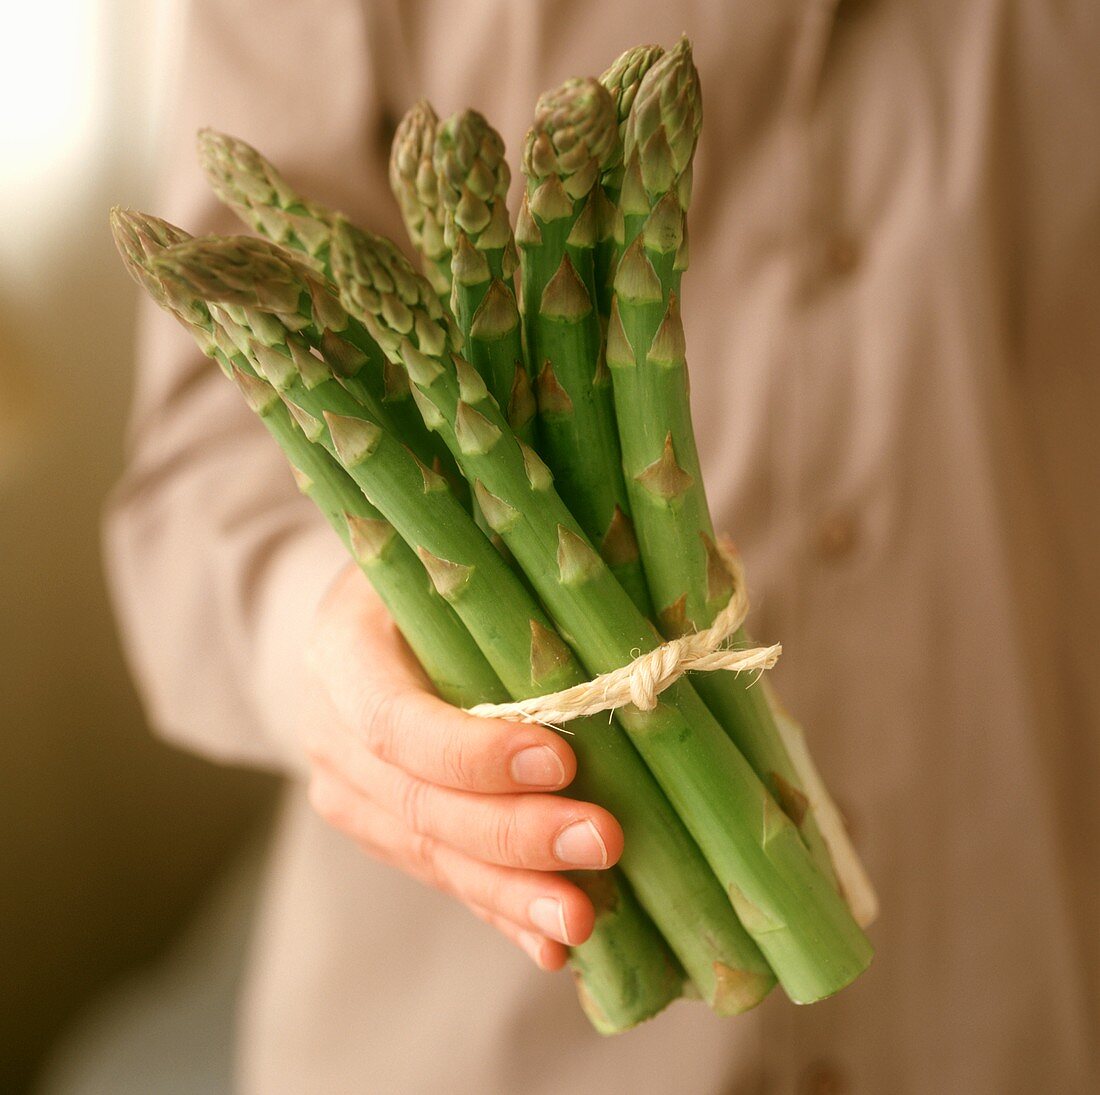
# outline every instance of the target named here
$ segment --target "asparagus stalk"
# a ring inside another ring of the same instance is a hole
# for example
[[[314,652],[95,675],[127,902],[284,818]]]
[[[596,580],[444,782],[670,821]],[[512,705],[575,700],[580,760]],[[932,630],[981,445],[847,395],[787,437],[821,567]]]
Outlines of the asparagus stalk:
[[[611,671],[658,644],[654,630],[610,572],[552,486],[552,477],[539,458],[516,439],[474,370],[459,357],[453,330],[436,318],[431,332],[430,289],[391,245],[341,224],[333,240],[333,268],[343,303],[369,326],[386,322],[378,303],[378,269],[397,285],[417,320],[392,333],[398,340],[394,354],[408,370],[426,422],[443,435],[471,483],[482,510],[528,576],[561,632],[591,672]],[[654,710],[620,709],[618,718],[702,850],[746,927],[794,1001],[807,1003],[831,994],[855,978],[871,960],[871,947],[830,882],[817,870],[798,832],[686,680],[667,689]],[[421,285],[419,309],[404,282]]]
[[[598,309],[605,324],[610,312],[613,276],[620,254],[616,241],[622,234],[618,204],[624,172],[621,154],[602,174],[597,194],[599,201],[598,236],[595,267]],[[629,114],[642,79],[655,62],[665,53],[660,45],[641,45],[625,51],[600,77],[600,82],[608,91],[613,102],[620,133]]]
[[[526,139],[523,158],[527,187],[515,235],[521,251],[523,312],[528,362],[536,377],[540,450],[555,476],[560,494],[642,612],[649,613],[649,599],[629,512],[608,373],[602,358],[601,326],[596,309],[594,260],[598,222],[599,176],[620,153],[616,116],[610,95],[597,81],[572,79],[538,100],[535,122]]]
[[[451,255],[452,286],[451,309],[462,333],[465,357],[482,376],[515,433],[528,444],[533,444],[535,404],[523,357],[519,314],[515,299],[514,276],[518,261],[506,203],[510,177],[502,139],[481,114],[468,109],[438,126],[434,146],[434,167],[440,200],[445,217],[444,236]]]
[[[253,229],[268,238],[307,255],[327,277],[330,273],[328,251],[334,212],[300,195],[267,159],[245,142],[208,128],[198,133],[199,161],[216,195]],[[390,363],[375,341],[353,321],[343,331],[327,334],[333,351],[341,353],[343,382],[362,400],[381,402],[384,420],[425,463],[441,472],[465,500],[469,491],[445,445],[425,428],[412,399],[407,377]]]
[[[116,237],[128,269],[162,307],[174,314],[235,382],[296,469],[299,485],[319,506],[388,607],[394,619],[442,697],[455,704],[505,701],[509,694],[454,611],[438,591],[419,558],[369,502],[352,478],[326,450],[308,439],[275,389],[259,376],[202,302],[165,285],[149,268],[149,260],[166,246],[186,240],[186,234],[156,219],[116,211],[111,216]],[[582,1006],[597,1029],[606,1034],[625,1030],[655,1013],[679,993],[679,970],[658,933],[617,871],[608,871],[594,883],[587,872],[570,872],[570,876],[592,896],[597,916],[593,932],[586,944],[571,949],[570,958]]]
[[[585,673],[529,593],[451,496],[331,378],[297,373],[293,344],[299,336],[264,311],[281,311],[283,278],[253,283],[253,297],[241,308],[243,272],[258,241],[213,240],[178,246],[163,256],[160,265],[194,294],[212,301],[229,299],[232,316],[218,317],[258,369],[281,391],[308,434],[337,457],[372,501],[417,550],[441,594],[450,601],[514,698],[523,698],[583,682]],[[734,1014],[758,1003],[775,981],[761,954],[745,932],[691,837],[619,728],[598,718],[576,720],[573,742],[579,761],[574,790],[615,812],[628,836],[621,866],[640,901],[684,965],[701,994],[719,1013]],[[384,251],[372,265],[372,285],[361,292],[378,311],[362,313],[373,330],[396,304],[380,298],[393,294],[415,313],[406,329],[427,350],[458,344],[457,330],[443,313],[430,286],[403,261],[394,265]],[[463,361],[463,385],[495,408],[479,375]],[[316,297],[303,278],[300,298],[303,316],[317,322]],[[233,264],[238,270],[230,280],[221,275]],[[303,275],[292,263],[284,276]]]
[[[449,300],[451,288],[451,250],[444,239],[445,216],[440,203],[438,183],[433,162],[433,153],[439,120],[429,101],[422,99],[409,109],[397,127],[392,145],[389,172],[391,188],[399,206],[410,240],[420,254],[424,273],[443,302]]]
[[[620,202],[625,250],[616,272],[607,346],[628,488],[647,578],[663,633],[670,637],[709,626],[732,594],[731,579],[719,560],[692,427],[683,329],[680,314],[680,281],[687,264],[686,210],[690,199],[692,162],[701,123],[699,82],[686,38],[655,62],[643,77],[625,126],[625,172]],[[835,867],[855,859],[843,827],[833,828],[827,843],[821,828],[820,798],[810,798],[803,772],[792,763],[763,690],[752,687],[751,678],[709,673],[695,682],[700,695],[799,829],[819,868],[833,879]],[[863,916],[866,898],[858,877],[846,868],[841,886]],[[732,638],[734,644],[749,642],[743,629]]]

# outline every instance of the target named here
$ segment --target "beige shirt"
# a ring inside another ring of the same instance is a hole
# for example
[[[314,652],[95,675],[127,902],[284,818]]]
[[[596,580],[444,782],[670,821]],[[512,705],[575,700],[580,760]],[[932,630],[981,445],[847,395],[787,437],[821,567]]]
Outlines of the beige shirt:
[[[192,131],[208,123],[255,142],[304,190],[403,240],[384,172],[392,123],[415,98],[428,94],[442,115],[473,104],[500,127],[515,163],[537,92],[571,75],[599,72],[627,44],[692,35],[706,95],[684,303],[696,425],[716,521],[739,541],[755,595],[754,634],[786,649],[774,677],[847,815],[883,901],[873,968],[850,989],[815,1007],[795,1008],[776,993],[757,1012],[725,1022],[686,1002],[633,1033],[603,1041],[586,1028],[566,977],[544,975],[458,906],[375,864],[313,817],[295,781],[279,823],[240,1021],[240,1087],[247,1092],[526,1093],[1073,1093],[1100,1090],[1096,1056],[1100,1011],[1100,679],[1096,665],[1100,611],[1100,149],[1100,7],[1089,1],[895,0],[652,3],[409,2],[195,3],[162,213],[195,232],[226,227],[191,159]],[[108,522],[117,600],[154,723],[163,733],[212,756],[300,771],[301,639],[321,592],[343,561],[339,543],[294,490],[279,453],[231,389],[167,319],[146,316],[129,466]]]

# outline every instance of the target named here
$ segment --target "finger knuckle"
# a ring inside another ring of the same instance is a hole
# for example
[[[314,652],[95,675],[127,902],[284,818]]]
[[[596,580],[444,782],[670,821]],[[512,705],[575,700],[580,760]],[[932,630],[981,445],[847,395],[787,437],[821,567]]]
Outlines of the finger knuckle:
[[[516,811],[510,808],[494,810],[487,827],[487,837],[488,847],[495,859],[502,863],[522,862],[525,858],[523,854],[522,839]]]
[[[442,754],[442,761],[445,779],[452,786],[472,788],[476,786],[479,767],[476,749],[468,739],[460,735],[454,735],[449,740]]]
[[[418,779],[410,778],[404,781],[399,791],[399,807],[400,815],[408,827],[416,833],[424,833],[427,827],[429,786]]]
[[[357,720],[357,725],[368,748],[381,759],[389,761],[395,755],[397,730],[399,722],[399,696],[395,693],[387,691],[372,691],[363,696]]]

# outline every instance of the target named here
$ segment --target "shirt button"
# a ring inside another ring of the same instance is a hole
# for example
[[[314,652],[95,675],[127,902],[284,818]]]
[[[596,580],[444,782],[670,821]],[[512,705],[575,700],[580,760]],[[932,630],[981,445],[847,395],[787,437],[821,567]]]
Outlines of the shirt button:
[[[847,274],[854,270],[859,261],[860,255],[859,245],[854,238],[848,235],[843,234],[835,236],[828,246],[826,252],[826,262],[828,270],[835,275],[842,276]]]
[[[837,1066],[828,1062],[820,1061],[810,1066],[803,1075],[798,1087],[799,1095],[843,1095],[848,1089],[844,1076]]]
[[[834,561],[846,557],[854,550],[857,540],[857,523],[851,514],[837,512],[824,516],[819,522],[814,536],[816,550],[823,559]]]

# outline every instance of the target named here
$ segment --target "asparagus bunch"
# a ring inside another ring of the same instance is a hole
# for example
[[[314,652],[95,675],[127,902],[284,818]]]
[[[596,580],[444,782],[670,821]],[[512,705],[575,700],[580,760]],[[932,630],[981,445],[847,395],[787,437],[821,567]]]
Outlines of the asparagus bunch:
[[[222,366],[298,469],[300,480],[378,588],[443,696],[456,702],[529,698],[622,666],[670,637],[708,626],[733,592],[707,508],[691,424],[679,296],[687,256],[686,215],[702,107],[688,44],[666,52],[654,45],[627,51],[598,80],[571,80],[541,98],[524,149],[525,194],[514,235],[505,203],[510,177],[501,137],[479,113],[465,110],[441,124],[430,104],[420,101],[399,125],[390,162],[391,183],[425,274],[418,274],[395,247],[296,191],[254,148],[209,130],[200,135],[201,158],[216,192],[267,240],[242,237],[196,239],[151,218],[116,215],[115,233],[130,270]],[[689,984],[720,1013],[732,1014],[758,1004],[777,978],[793,1000],[806,1003],[835,992],[865,969],[872,952],[848,906],[865,922],[874,897],[796,727],[764,687],[717,672],[675,682],[648,711],[632,705],[573,725],[579,774],[571,790],[615,812],[628,837],[620,871],[576,876],[597,905],[597,930],[571,957],[587,1013],[601,1031],[623,1029],[658,1011]],[[523,321],[514,290],[518,243]]]

